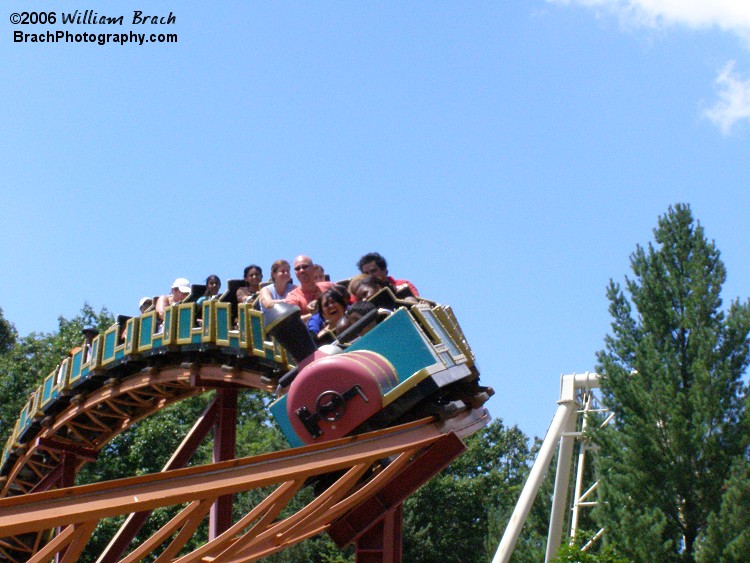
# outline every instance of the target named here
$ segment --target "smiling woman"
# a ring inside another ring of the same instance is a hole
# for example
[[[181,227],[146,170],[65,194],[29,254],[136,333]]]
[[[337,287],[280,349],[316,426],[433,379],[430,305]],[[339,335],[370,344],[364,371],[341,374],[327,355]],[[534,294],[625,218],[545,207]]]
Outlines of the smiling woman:
[[[346,312],[350,299],[350,295],[346,288],[339,285],[333,285],[320,296],[317,301],[317,311],[309,320],[307,324],[308,328],[318,343],[324,341],[328,338],[332,341],[334,336],[337,323],[342,319]]]

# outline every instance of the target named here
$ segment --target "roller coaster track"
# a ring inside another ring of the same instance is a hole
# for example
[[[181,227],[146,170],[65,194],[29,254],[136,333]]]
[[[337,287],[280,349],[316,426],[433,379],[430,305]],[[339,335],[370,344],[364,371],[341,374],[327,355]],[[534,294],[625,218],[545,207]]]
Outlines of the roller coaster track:
[[[114,518],[128,517],[96,561],[254,561],[326,531],[340,548],[356,542],[357,562],[400,562],[401,502],[466,449],[461,438],[484,427],[491,420],[483,406],[492,389],[480,386],[471,351],[449,307],[425,302],[413,304],[396,300],[387,288],[384,295],[395,310],[384,317],[376,310],[351,327],[356,340],[328,353],[317,348],[299,317],[299,308],[280,304],[264,315],[242,303],[235,311],[228,302],[181,303],[167,309],[161,327],[153,311],[135,318],[125,317],[69,354],[29,397],[6,444],[0,464],[0,561],[71,562],[90,556],[95,542],[88,542],[99,527],[111,529]],[[160,473],[74,487],[77,473],[121,433],[172,404],[212,390],[216,394]],[[237,392],[250,388],[273,394],[278,389],[289,390],[268,407],[289,443],[307,446],[236,460]],[[213,430],[213,464],[186,467],[195,451]],[[208,516],[208,542],[197,548],[193,536]],[[148,518],[155,509],[178,513],[166,525]],[[259,500],[240,515],[250,498]],[[253,491],[236,504],[235,495]],[[148,519],[150,534],[140,533]]]
[[[160,366],[155,363],[123,377],[98,376],[101,386],[71,397],[68,407],[43,420],[37,436],[17,452],[18,457],[4,481],[0,505],[0,561],[76,561],[101,519],[132,515],[98,561],[138,561],[148,558],[158,561],[253,561],[327,531],[338,545],[380,545],[374,549],[358,548],[358,561],[398,561],[400,556],[393,553],[393,541],[400,538],[400,502],[466,449],[460,439],[488,424],[489,417],[483,408],[471,410],[445,422],[427,419],[354,437],[233,461],[233,443],[217,463],[72,488],[77,471],[123,430],[173,403],[217,388],[219,392],[165,469],[183,466],[210,428],[234,434],[231,398],[241,388],[273,390],[263,370],[233,368],[224,364],[201,365],[194,354],[181,358],[189,361]],[[184,504],[188,506],[134,550],[124,556],[133,537],[153,509]],[[237,521],[231,522],[231,495],[263,487],[273,488],[261,502]],[[327,487],[295,514],[279,516],[304,485],[324,474]],[[214,505],[221,513],[213,520],[209,542],[189,554],[181,550]],[[229,397],[229,418],[220,426],[222,399]]]
[[[105,379],[103,386],[86,395],[81,394],[73,396],[69,407],[54,417],[47,417],[42,423],[43,428],[36,438],[21,450],[20,455],[2,488],[2,497],[44,490],[51,481],[55,480],[62,469],[64,458],[77,458],[75,472],[86,462],[96,459],[99,450],[116,436],[137,422],[173,403],[224,385],[272,391],[272,387],[261,380],[262,376],[256,372],[209,365],[202,366],[195,363],[185,363],[175,366],[145,368],[142,372],[122,380],[114,378]]]

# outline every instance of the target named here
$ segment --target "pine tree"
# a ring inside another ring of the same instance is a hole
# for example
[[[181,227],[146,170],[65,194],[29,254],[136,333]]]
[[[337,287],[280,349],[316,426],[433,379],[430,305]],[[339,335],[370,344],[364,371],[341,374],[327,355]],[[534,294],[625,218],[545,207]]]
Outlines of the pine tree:
[[[747,508],[750,504],[750,463],[746,458],[738,461],[726,486],[723,496],[720,510],[711,514],[706,530],[703,534],[697,550],[696,560],[702,563],[730,563],[741,562],[750,560],[750,513]]]
[[[702,226],[694,220],[689,206],[678,204],[661,217],[654,232],[655,244],[637,247],[630,260],[634,278],[626,278],[625,289],[611,281],[607,291],[612,318],[612,333],[605,338],[605,349],[598,354],[604,401],[616,414],[616,422],[595,436],[601,447],[598,467],[603,480],[597,517],[607,531],[606,541],[635,561],[694,561],[696,542],[711,513],[720,508],[724,482],[729,478],[732,465],[743,453],[748,437],[743,411],[745,389],[741,377],[748,364],[748,334],[750,330],[750,303],[733,302],[726,313],[722,309],[721,289],[727,274],[715,244],[706,239]]]

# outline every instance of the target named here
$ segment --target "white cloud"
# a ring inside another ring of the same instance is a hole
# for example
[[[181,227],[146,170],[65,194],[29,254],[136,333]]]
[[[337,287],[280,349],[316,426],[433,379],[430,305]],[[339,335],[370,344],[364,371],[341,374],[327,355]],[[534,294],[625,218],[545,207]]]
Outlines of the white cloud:
[[[657,29],[679,26],[689,29],[716,29],[737,35],[750,50],[750,0],[546,0],[551,3],[567,5],[580,5],[594,10],[599,13],[614,13],[626,26]],[[712,121],[726,136],[737,123],[745,120],[750,121],[750,79],[745,79],[734,70],[735,61],[730,61],[719,72],[715,82],[718,92],[718,99],[714,105],[703,112],[703,116]]]
[[[682,25],[695,29],[716,27],[737,34],[746,40],[750,40],[750,2],[743,0],[548,0],[549,2],[561,4],[577,4],[597,9],[611,11],[619,15],[624,21],[638,26],[655,27],[663,27],[673,25]]]
[[[720,72],[715,82],[720,90],[718,94],[719,99],[715,105],[704,112],[704,116],[711,120],[714,124],[718,126],[725,135],[730,133],[734,125],[741,120],[750,120],[750,79],[744,79],[734,71],[734,61],[730,61]]]

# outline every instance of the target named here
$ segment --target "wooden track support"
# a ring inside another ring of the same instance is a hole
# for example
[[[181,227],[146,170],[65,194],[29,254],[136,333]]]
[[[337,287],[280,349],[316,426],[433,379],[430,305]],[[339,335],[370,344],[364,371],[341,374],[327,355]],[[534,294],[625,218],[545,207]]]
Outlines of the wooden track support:
[[[30,561],[46,561],[59,556],[61,561],[75,561],[101,519],[168,506],[186,505],[181,512],[121,561],[134,561],[156,556],[156,561],[176,560],[182,563],[212,561],[232,562],[255,561],[327,530],[340,546],[357,541],[359,561],[400,561],[400,507],[403,500],[465,449],[458,435],[466,435],[487,424],[489,416],[483,408],[442,425],[427,419],[367,434],[275,453],[100,483],[0,499],[0,542],[13,543],[13,538],[59,528],[60,532],[54,537],[33,547]],[[178,555],[218,498],[262,487],[271,487],[271,492],[245,515],[192,553]],[[312,480],[331,475],[337,476],[329,486],[296,512],[284,517],[280,516],[297,492]]]

